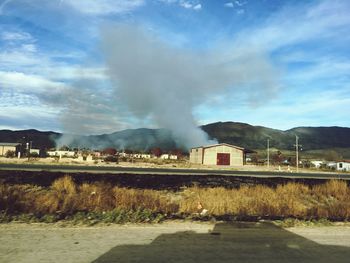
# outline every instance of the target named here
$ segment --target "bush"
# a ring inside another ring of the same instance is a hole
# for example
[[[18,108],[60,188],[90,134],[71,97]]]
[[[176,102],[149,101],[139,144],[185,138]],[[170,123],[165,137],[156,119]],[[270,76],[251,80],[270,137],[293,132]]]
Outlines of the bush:
[[[5,157],[8,158],[14,158],[16,154],[15,151],[8,150],[5,154]]]
[[[118,163],[118,157],[114,156],[110,155],[112,156],[108,156],[104,158],[104,161],[107,162],[113,162]]]
[[[38,158],[39,156],[40,155],[36,152],[32,152],[32,154],[31,152],[29,156],[34,158]]]

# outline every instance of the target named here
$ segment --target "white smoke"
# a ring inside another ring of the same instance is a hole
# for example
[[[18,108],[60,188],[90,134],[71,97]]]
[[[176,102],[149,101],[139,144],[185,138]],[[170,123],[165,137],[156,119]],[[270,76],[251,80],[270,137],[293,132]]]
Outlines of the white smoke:
[[[139,119],[151,117],[159,127],[166,128],[172,131],[174,138],[179,146],[191,147],[209,143],[206,133],[199,129],[193,114],[194,107],[203,103],[211,96],[218,94],[231,94],[235,92],[246,92],[255,104],[274,93],[276,88],[275,77],[276,73],[272,65],[261,53],[247,49],[227,47],[231,45],[222,46],[220,50],[213,50],[209,52],[196,52],[182,48],[176,48],[161,40],[151,33],[132,25],[119,24],[106,28],[102,31],[103,49],[108,67],[108,73],[115,87],[115,95],[127,105],[129,110]]]

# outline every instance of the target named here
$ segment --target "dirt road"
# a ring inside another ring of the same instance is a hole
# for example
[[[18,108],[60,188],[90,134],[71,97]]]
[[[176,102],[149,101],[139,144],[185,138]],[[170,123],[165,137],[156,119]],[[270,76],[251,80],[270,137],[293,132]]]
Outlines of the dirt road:
[[[215,223],[170,222],[156,225],[141,225],[82,227],[59,227],[55,225],[48,225],[6,224],[0,225],[0,262],[99,262],[260,262],[350,262],[350,227],[341,226],[321,227],[300,227],[284,229],[268,222],[254,223]]]

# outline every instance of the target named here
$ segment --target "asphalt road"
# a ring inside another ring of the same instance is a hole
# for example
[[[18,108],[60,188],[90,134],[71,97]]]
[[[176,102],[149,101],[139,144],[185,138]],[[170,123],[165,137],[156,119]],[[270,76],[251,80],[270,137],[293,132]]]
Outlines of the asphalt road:
[[[210,175],[233,176],[264,177],[263,178],[279,177],[286,178],[299,178],[322,179],[341,179],[350,180],[350,173],[293,173],[273,171],[274,172],[260,171],[244,171],[224,170],[202,169],[188,169],[166,168],[149,168],[127,167],[90,166],[66,165],[26,164],[1,164],[0,166],[0,170],[34,171],[68,172],[80,173],[78,172],[93,173],[128,174],[158,174],[173,175],[177,174],[184,175]]]
[[[247,223],[236,222],[230,223],[219,222],[215,223],[172,222],[155,225],[132,225],[120,226],[116,225],[89,227],[58,227],[54,225],[16,224],[0,225],[0,262],[14,263],[59,262],[71,263],[98,262],[140,262],[145,263],[170,262],[182,262],[186,263],[201,262],[229,262],[286,263],[315,262],[320,263],[341,262],[348,263],[350,256],[350,227],[342,226],[318,227],[299,227],[284,229],[276,226],[269,222]]]

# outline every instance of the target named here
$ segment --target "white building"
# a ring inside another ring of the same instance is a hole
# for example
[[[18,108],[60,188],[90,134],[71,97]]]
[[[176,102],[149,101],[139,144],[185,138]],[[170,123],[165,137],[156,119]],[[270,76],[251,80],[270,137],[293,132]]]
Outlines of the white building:
[[[245,152],[244,148],[224,143],[220,143],[222,144],[217,144],[213,145],[196,147],[191,149],[190,154],[190,163],[209,165],[237,166],[241,166],[244,164]]]
[[[173,160],[177,160],[178,158],[178,156],[176,155],[171,154],[170,156],[169,154],[169,159]]]
[[[336,170],[341,171],[350,171],[350,161],[340,161],[342,162],[337,162],[336,165]]]
[[[177,155],[169,154],[163,154],[158,158],[163,159],[177,160],[178,159]]]
[[[158,158],[163,159],[169,159],[169,154],[163,154]]]
[[[329,162],[326,164],[327,168],[332,169],[337,169],[337,162]]]
[[[30,149],[30,154],[35,154],[39,155],[40,153],[40,149]]]
[[[63,157],[73,157],[75,156],[75,152],[73,151],[64,151],[58,150],[56,151],[47,151],[47,154],[52,157],[56,156]]]
[[[8,151],[11,151],[16,153],[17,150],[20,144],[18,143],[7,143],[3,142],[5,143],[0,143],[0,156],[5,156]]]
[[[310,162],[312,163],[311,164],[316,168],[320,168],[321,166],[324,162],[325,161],[314,160]]]

